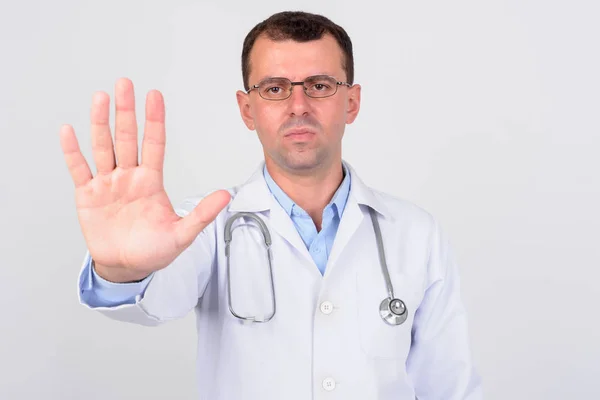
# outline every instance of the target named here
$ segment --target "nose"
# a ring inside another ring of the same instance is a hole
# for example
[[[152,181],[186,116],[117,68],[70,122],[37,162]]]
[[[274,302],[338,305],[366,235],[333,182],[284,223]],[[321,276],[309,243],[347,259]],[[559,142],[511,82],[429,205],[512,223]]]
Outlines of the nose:
[[[304,92],[303,85],[300,84],[292,86],[292,92],[290,96],[287,100],[289,105],[290,114],[293,115],[299,116],[308,114],[308,112],[310,109],[310,99]]]

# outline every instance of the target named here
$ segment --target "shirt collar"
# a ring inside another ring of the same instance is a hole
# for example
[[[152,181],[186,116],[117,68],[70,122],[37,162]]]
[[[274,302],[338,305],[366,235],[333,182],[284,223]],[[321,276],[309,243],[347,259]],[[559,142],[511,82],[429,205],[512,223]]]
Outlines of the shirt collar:
[[[342,215],[347,202],[350,190],[351,180],[350,172],[346,165],[342,163],[343,166],[344,178],[331,200],[328,206],[332,205],[332,207],[337,213],[340,219]],[[300,208],[277,184],[270,175],[265,164],[263,168],[263,174],[268,188],[288,215],[291,216],[294,208]]]

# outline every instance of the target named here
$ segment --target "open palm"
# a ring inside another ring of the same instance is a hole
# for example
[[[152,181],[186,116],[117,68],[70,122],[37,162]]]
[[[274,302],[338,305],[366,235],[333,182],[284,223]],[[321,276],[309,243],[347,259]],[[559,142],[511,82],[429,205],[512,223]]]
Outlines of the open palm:
[[[165,191],[163,183],[163,170],[165,146],[165,120],[164,101],[160,92],[151,90],[146,97],[146,117],[142,147],[141,162],[138,163],[137,127],[133,86],[130,80],[123,78],[116,82],[115,99],[115,143],[114,148],[109,123],[109,96],[103,92],[94,93],[91,115],[92,150],[98,173],[93,177],[89,166],[81,153],[73,128],[67,124],[61,128],[60,139],[66,163],[74,183],[77,213],[85,240],[98,272],[107,279],[121,282],[141,279],[153,272],[169,265],[219,213],[231,199],[229,193],[223,190],[215,192],[208,196],[188,215],[182,218],[177,215]]]

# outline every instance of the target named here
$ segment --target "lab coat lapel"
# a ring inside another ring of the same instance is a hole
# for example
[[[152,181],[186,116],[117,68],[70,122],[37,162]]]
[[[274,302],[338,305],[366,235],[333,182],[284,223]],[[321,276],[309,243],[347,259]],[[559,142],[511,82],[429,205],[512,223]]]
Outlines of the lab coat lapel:
[[[324,277],[330,275],[332,268],[349,241],[363,221],[364,217],[363,213],[359,205],[353,197],[349,196],[346,206],[339,225],[327,263]]]
[[[263,172],[264,162],[261,162],[258,168],[247,182],[243,184],[233,198],[228,209],[229,213],[246,212],[262,213],[267,211],[271,212],[267,221],[268,228],[281,236],[302,255],[312,262],[312,258],[290,217],[277,201],[270,191],[264,178]]]
[[[393,217],[386,206],[376,195],[373,191],[364,184],[350,164],[344,161],[350,172],[351,178],[351,186],[349,195],[332,248],[328,261],[325,276],[326,277],[330,274],[341,254],[350,240],[356,233],[366,217],[370,228],[372,225],[368,211],[364,206],[372,208],[377,212],[378,218],[382,218],[392,220]],[[374,231],[371,230],[374,239]]]
[[[312,263],[314,262],[305,244],[297,230],[290,216],[285,211],[272,195],[272,204],[270,218],[270,222],[272,229],[278,233],[301,254]]]

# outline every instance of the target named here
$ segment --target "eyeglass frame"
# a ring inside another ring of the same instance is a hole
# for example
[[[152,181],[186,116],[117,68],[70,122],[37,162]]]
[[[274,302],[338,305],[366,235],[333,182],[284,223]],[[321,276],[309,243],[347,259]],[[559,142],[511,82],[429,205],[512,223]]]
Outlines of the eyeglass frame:
[[[287,97],[279,99],[270,99],[266,98],[261,95],[260,91],[258,91],[260,97],[266,100],[271,101],[280,101],[288,99],[293,93],[294,86],[302,85],[304,94],[311,98],[327,98],[332,96],[336,94],[338,90],[338,87],[343,85],[348,87],[352,87],[353,85],[347,82],[339,81],[333,76],[325,75],[313,75],[308,77],[303,81],[292,81],[288,78],[282,77],[276,77],[266,78],[262,80],[257,84],[250,86],[246,93],[248,94],[255,89],[259,89],[261,84],[265,81],[269,79],[284,79],[290,82],[291,86],[290,87],[289,94]],[[326,96],[316,97],[312,96],[307,93],[307,88],[303,85],[307,80],[316,77],[325,77],[333,79],[336,83],[335,90],[332,94]]]

